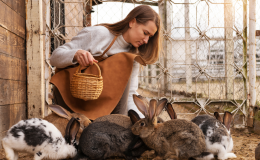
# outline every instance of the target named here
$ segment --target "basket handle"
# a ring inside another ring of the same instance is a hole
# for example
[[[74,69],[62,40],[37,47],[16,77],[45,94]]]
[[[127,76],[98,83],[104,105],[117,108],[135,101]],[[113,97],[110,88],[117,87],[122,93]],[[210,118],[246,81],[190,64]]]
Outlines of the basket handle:
[[[94,66],[95,64],[98,69],[99,75],[97,76],[101,77],[101,72],[100,68],[96,62],[93,62]],[[80,71],[81,65],[79,63],[78,69],[77,67],[76,73],[79,73]]]

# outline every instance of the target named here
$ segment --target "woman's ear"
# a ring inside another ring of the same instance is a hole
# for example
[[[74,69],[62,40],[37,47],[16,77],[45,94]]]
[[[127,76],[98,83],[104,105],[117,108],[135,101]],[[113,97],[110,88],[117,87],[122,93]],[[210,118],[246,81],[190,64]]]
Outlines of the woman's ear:
[[[129,28],[131,28],[135,25],[136,21],[136,18],[132,19],[129,23]]]

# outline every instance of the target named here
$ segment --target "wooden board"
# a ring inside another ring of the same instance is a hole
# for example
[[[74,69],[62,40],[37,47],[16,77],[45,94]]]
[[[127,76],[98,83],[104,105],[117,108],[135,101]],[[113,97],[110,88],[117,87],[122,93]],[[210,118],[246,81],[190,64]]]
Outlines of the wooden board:
[[[6,79],[20,81],[26,82],[26,71],[27,73],[26,66],[26,60],[24,60],[13,57],[0,53],[0,79]]]
[[[26,88],[26,81],[24,82],[12,80],[8,80],[0,79],[0,105],[4,105],[20,103],[26,103],[26,93],[27,95]]]
[[[10,126],[10,105],[6,105],[2,106],[0,104],[0,132],[2,132],[8,130]]]
[[[0,104],[0,139],[1,139],[5,136],[8,129],[15,124],[21,120],[27,119],[26,118],[26,105],[25,103],[23,104],[17,104],[7,105],[1,106]]]
[[[24,103],[20,104],[17,104],[9,105],[10,107],[10,117],[9,128],[20,121],[21,120],[22,120],[26,119],[27,115],[26,117],[26,104]]]
[[[0,53],[8,54],[8,55],[19,58],[20,59],[26,59],[25,46],[25,39],[22,38],[12,33],[4,28],[0,27]]]
[[[18,14],[23,17],[26,18],[25,15],[25,0],[0,0],[1,1],[11,8],[13,10]]]
[[[6,135],[7,131],[3,131],[1,132],[0,130],[0,139],[2,140]],[[0,147],[1,150],[3,148],[1,144]],[[0,158],[1,160],[1,155]],[[3,158],[5,158],[4,156]]]
[[[8,129],[13,125],[22,119],[27,119],[27,95],[27,74],[25,44],[26,37],[25,36],[25,25],[26,21],[25,12],[25,0],[0,0],[0,140],[5,136]],[[2,147],[0,144],[0,150]]]
[[[7,5],[4,2],[0,1],[0,15],[4,15],[5,16],[0,16],[0,27],[2,27],[15,34],[19,36],[24,39],[25,39],[25,18],[20,15]]]

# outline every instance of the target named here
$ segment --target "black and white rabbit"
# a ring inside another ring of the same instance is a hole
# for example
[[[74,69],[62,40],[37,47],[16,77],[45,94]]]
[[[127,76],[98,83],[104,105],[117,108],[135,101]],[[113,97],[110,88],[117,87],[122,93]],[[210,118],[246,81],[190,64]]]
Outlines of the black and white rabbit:
[[[232,119],[232,115],[230,112],[226,111],[223,117],[223,122],[218,112],[215,112],[214,115],[215,117],[207,115],[200,115],[191,120],[193,122],[199,126],[203,132],[205,136],[206,146],[206,151],[218,156],[218,159],[224,160],[230,158],[236,158],[236,154],[232,153],[233,146],[233,142],[230,131],[230,127]]]
[[[6,154],[6,158],[9,160],[18,160],[18,151],[26,152],[34,154],[34,160],[40,160],[44,158],[55,159],[62,159],[75,156],[77,152],[75,141],[75,138],[80,127],[80,123],[76,120],[74,118],[70,120],[69,124],[67,126],[66,130],[65,139],[59,130],[51,123],[45,120],[36,118],[31,118],[33,119],[23,120],[19,121],[19,122],[11,127],[8,131],[6,136],[2,140],[2,144]]]

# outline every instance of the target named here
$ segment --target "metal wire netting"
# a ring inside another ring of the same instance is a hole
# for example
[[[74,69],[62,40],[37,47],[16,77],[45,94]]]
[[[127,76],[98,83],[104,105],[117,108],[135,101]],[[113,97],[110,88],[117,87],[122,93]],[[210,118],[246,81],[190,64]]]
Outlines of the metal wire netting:
[[[240,0],[183,0],[159,1],[135,1],[129,0],[119,1],[99,1],[95,0],[91,1],[79,0],[50,0],[51,22],[47,28],[51,39],[51,51],[64,43],[69,41],[73,37],[84,27],[91,26],[101,23],[113,23],[123,19],[134,7],[143,4],[150,5],[161,17],[164,27],[164,32],[163,50],[159,59],[155,64],[144,67],[140,72],[138,93],[150,99],[155,98],[167,97],[174,107],[180,118],[190,118],[203,113],[212,114],[216,111],[223,113],[226,110],[230,111],[235,114],[236,124],[245,124],[244,117],[247,114],[245,106],[247,102],[247,64],[246,41],[244,30],[248,28],[248,4]],[[259,75],[260,38],[258,36],[256,50],[257,64],[256,68],[258,77]],[[260,14],[257,9],[257,19],[260,19]],[[169,118],[164,112],[162,116],[166,119]],[[259,88],[259,79],[257,76],[257,88]],[[260,8],[260,4],[257,0],[257,8]],[[246,20],[242,17],[247,13]],[[259,91],[256,98],[260,99]],[[258,30],[260,25],[258,20],[257,22]]]

